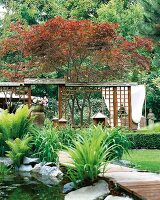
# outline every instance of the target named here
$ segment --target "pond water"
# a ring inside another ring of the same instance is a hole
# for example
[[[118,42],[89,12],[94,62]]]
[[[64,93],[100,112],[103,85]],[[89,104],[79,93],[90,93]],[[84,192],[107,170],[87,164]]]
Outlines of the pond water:
[[[64,195],[62,193],[63,188],[63,184],[61,183],[60,183],[57,185],[46,185],[44,184],[40,181],[33,177],[29,176],[23,176],[19,174],[13,174],[2,178],[1,176],[0,179],[0,200],[62,200],[64,199]]]

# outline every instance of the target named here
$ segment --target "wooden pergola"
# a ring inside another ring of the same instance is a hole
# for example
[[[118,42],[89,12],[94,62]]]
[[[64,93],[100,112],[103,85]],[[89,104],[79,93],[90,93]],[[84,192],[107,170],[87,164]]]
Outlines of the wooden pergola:
[[[10,109],[10,106],[11,108],[13,102],[19,103],[22,102],[24,104],[28,103],[29,106],[29,100],[31,97],[31,95],[30,86],[28,86],[24,85],[24,82],[0,82],[0,108],[7,109],[5,108]]]
[[[69,102],[71,98],[76,97],[80,92],[83,95],[94,93],[96,92],[101,93],[102,97],[102,104],[101,111],[103,114],[104,106],[108,106],[107,107],[109,113],[108,118],[110,126],[119,126],[123,125],[132,128],[132,119],[131,96],[131,86],[137,85],[137,83],[115,83],[107,82],[97,83],[87,82],[75,83],[77,82],[70,83],[62,79],[24,79],[24,82],[19,83],[15,82],[0,82],[0,92],[9,91],[19,96],[19,101],[23,101],[24,104],[28,103],[29,108],[32,104],[31,93],[31,89],[32,85],[58,85],[58,111],[59,119],[63,117],[66,118],[69,107]]]

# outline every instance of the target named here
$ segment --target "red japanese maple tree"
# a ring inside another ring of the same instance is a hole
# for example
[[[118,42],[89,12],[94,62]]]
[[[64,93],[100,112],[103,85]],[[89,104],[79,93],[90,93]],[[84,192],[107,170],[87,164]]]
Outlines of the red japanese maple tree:
[[[139,37],[135,37],[133,41],[129,41],[118,35],[117,30],[118,25],[110,23],[94,23],[90,21],[84,20],[79,21],[75,20],[67,20],[60,17],[57,17],[50,20],[44,24],[34,25],[26,30],[20,23],[12,25],[12,29],[15,33],[6,39],[1,41],[0,57],[3,58],[12,53],[15,57],[20,54],[20,60],[16,60],[12,65],[8,65],[6,69],[1,72],[10,78],[17,77],[22,78],[22,77],[35,75],[37,73],[54,71],[61,72],[62,75],[66,75],[68,81],[95,81],[96,79],[100,81],[107,79],[109,77],[112,79],[116,77],[123,77],[125,71],[132,67],[140,66],[144,69],[149,70],[150,63],[148,58],[138,52],[142,48],[148,51],[152,51],[152,42],[151,40]],[[10,75],[13,70],[15,74]]]

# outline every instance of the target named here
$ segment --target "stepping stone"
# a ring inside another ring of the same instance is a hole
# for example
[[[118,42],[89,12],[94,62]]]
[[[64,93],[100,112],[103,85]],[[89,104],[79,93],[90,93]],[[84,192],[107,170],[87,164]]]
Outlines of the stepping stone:
[[[114,196],[110,195],[103,200],[134,200],[132,198],[126,197]]]
[[[92,186],[83,187],[77,190],[73,191],[69,193],[65,196],[65,200],[95,200],[100,198],[103,199],[108,195],[110,191],[109,192],[108,184],[103,180],[98,181],[96,184],[95,184]]]

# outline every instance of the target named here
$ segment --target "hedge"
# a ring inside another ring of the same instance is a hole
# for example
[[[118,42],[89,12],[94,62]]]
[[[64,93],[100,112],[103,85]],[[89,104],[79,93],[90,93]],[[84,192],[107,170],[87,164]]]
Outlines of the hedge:
[[[152,133],[148,134],[144,133],[128,133],[127,136],[130,141],[131,141],[132,145],[132,149],[160,149],[160,133]]]

